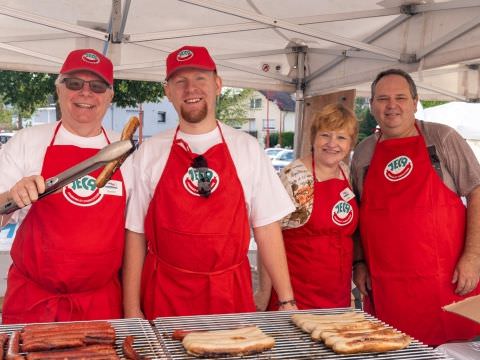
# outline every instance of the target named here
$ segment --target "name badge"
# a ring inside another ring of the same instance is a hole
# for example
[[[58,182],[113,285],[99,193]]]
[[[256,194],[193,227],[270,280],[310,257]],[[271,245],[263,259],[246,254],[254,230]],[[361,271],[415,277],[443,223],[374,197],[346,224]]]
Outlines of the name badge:
[[[123,195],[123,191],[122,182],[117,180],[109,180],[104,187],[99,189],[100,194],[117,196],[121,196]]]
[[[354,198],[355,196],[355,195],[351,189],[347,187],[348,188],[346,188],[340,192],[340,195],[342,199],[346,202],[347,202]]]

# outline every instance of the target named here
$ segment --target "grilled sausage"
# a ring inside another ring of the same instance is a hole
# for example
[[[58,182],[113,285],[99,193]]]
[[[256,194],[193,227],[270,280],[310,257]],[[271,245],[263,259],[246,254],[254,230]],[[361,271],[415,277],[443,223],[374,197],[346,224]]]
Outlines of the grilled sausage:
[[[96,179],[96,184],[97,188],[102,188],[109,181],[111,177],[118,169],[128,156],[129,156],[130,152],[117,159],[107,164],[99,175]],[[138,117],[132,115],[122,131],[121,140],[126,140],[131,138],[138,127],[140,123]]]
[[[132,335],[127,335],[124,340],[122,347],[123,353],[127,359],[134,360],[143,360],[146,358],[145,357],[141,355],[133,348],[134,338]]]
[[[7,349],[6,360],[20,360],[25,358],[23,356],[19,354],[19,350],[20,332],[18,331],[13,331],[9,339]]]

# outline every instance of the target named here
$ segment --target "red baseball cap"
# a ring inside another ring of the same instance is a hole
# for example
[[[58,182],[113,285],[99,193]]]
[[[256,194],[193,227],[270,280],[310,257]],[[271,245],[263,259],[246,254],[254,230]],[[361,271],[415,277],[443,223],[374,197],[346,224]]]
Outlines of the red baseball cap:
[[[174,72],[182,68],[193,68],[211,71],[216,71],[216,65],[210,55],[208,51],[205,47],[189,46],[184,46],[168,55],[167,59],[167,63],[166,80],[168,80]]]
[[[80,50],[75,50],[69,53],[60,71],[60,74],[66,74],[78,71],[89,71],[97,75],[111,85],[113,84],[113,64],[109,59],[94,49],[78,49]]]

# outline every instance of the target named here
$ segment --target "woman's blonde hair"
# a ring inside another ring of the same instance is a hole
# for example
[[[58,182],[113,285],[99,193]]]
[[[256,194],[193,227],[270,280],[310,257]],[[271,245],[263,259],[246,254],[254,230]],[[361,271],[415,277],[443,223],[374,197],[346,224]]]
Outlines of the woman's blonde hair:
[[[316,136],[319,131],[333,131],[341,129],[346,129],[352,140],[352,147],[356,143],[358,135],[359,129],[358,121],[353,111],[340,103],[333,103],[325,106],[318,112],[314,113],[311,126],[310,137],[311,145],[313,146]]]

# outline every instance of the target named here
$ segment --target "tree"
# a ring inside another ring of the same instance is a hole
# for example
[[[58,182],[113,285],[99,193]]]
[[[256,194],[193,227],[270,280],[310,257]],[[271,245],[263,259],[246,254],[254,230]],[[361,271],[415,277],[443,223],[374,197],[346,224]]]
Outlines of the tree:
[[[23,128],[22,119],[31,116],[36,109],[47,104],[48,96],[54,92],[54,86],[55,76],[53,75],[42,73],[17,72],[11,71],[0,71],[0,94],[5,104],[12,105],[14,109],[18,114],[18,128]]]
[[[281,143],[284,148],[288,148],[292,149],[294,145],[294,132],[289,131],[291,132],[282,132],[281,135]],[[269,141],[270,147],[274,147],[279,144],[279,133],[272,133],[270,134],[269,135]]]
[[[244,89],[224,88],[217,100],[216,115],[217,119],[231,126],[237,127],[248,121],[247,117],[248,107],[248,102],[253,92],[253,89]]]
[[[429,100],[422,100],[424,101],[420,101],[424,109],[431,107],[432,107],[444,104],[448,102],[448,101]]]
[[[145,102],[158,102],[164,97],[164,89],[162,83],[158,82],[137,81],[127,80],[115,80],[114,85],[114,91],[115,93],[113,101],[117,106],[124,107],[135,107]]]
[[[12,111],[8,110],[0,98],[0,131],[3,130],[12,130]]]
[[[359,126],[359,130],[358,143],[362,140],[373,133],[376,129],[377,123],[370,111],[368,100],[365,98],[356,98],[355,103],[355,113],[360,123]]]

